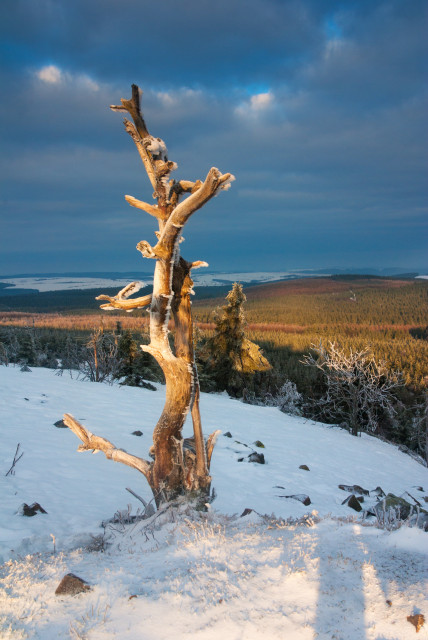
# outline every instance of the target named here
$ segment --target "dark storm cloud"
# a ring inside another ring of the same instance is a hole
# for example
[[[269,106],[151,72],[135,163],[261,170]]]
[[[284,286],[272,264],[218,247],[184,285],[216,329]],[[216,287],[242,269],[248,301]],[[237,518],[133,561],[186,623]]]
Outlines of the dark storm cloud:
[[[178,163],[177,179],[203,177],[212,165],[237,175],[231,191],[216,198],[194,217],[186,230],[185,255],[208,260],[213,268],[274,268],[360,264],[423,267],[426,195],[424,132],[426,125],[426,41],[423,24],[428,5],[419,1],[345,2],[259,0],[218,2],[164,0],[157,2],[19,0],[1,4],[3,62],[0,71],[4,98],[0,106],[2,145],[2,272],[84,269],[151,269],[133,248],[143,238],[151,239],[154,223],[122,201],[125,192],[150,201],[151,193],[137,153],[109,104],[129,95],[131,81],[144,87],[144,108],[150,131],[166,140],[171,158]]]
[[[23,60],[29,52],[39,62],[46,63],[54,58],[57,63],[75,71],[82,69],[108,82],[121,76],[127,83],[138,75],[144,83],[150,82],[159,86],[173,86],[178,82],[187,85],[222,86],[227,88],[232,82],[266,82],[266,76],[279,70],[293,73],[293,58],[305,59],[322,46],[322,34],[319,29],[320,7],[333,8],[337,3],[325,3],[285,2],[281,0],[220,0],[152,1],[130,0],[119,2],[115,0],[75,0],[71,2],[44,0],[19,0],[3,4],[2,20],[7,37],[5,41],[16,56]]]

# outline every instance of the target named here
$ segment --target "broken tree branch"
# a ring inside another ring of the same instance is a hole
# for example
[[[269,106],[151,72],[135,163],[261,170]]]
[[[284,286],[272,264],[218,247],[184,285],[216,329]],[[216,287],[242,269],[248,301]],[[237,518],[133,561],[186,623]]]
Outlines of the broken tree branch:
[[[136,128],[130,121],[125,118],[124,121],[125,128],[128,133],[132,138],[136,146],[141,159],[143,163],[152,186],[156,194],[156,179],[155,170],[150,153],[147,150],[143,143],[143,141]]]
[[[126,300],[125,299],[121,300],[104,294],[96,297],[96,300],[106,300],[110,303],[101,305],[100,304],[100,308],[106,310],[112,310],[119,309],[123,310],[130,311],[134,309],[138,309],[143,308],[150,304],[152,299],[152,294],[151,294],[137,298]]]
[[[175,242],[180,233],[182,228],[191,216],[222,189],[227,189],[230,183],[236,178],[230,173],[222,174],[217,168],[213,167],[209,171],[203,184],[185,200],[174,209],[165,225],[158,243],[153,248],[144,241],[140,242],[137,248],[142,252],[145,257],[163,258],[172,253],[174,249]]]
[[[144,211],[152,216],[162,220],[166,219],[167,217],[163,211],[158,206],[149,204],[145,202],[139,200],[129,195],[125,195],[125,200],[132,206]]]
[[[24,451],[18,456],[19,451],[20,447],[20,443],[18,443],[16,449],[16,450],[12,464],[5,476],[6,478],[10,473],[10,475],[14,475],[15,473],[14,469],[17,463],[22,457],[24,455]]]
[[[143,459],[128,453],[123,450],[118,448],[105,438],[94,435],[73,417],[69,414],[64,414],[63,418],[64,424],[72,430],[83,443],[78,447],[78,451],[83,451],[92,450],[93,452],[102,451],[108,459],[123,463],[138,470],[147,477],[150,477],[151,467],[151,463]]]

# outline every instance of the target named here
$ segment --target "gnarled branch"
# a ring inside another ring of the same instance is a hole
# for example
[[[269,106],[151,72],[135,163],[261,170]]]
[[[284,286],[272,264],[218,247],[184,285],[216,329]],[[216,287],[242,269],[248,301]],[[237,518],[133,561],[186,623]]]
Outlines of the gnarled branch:
[[[103,309],[123,309],[127,311],[150,304],[150,344],[142,346],[142,350],[154,356],[164,373],[166,385],[166,397],[164,409],[153,432],[153,447],[156,459],[152,463],[123,451],[104,438],[94,435],[70,415],[64,416],[64,422],[83,441],[78,450],[104,451],[106,457],[134,467],[146,476],[154,495],[157,505],[182,493],[197,493],[206,500],[211,480],[209,466],[215,441],[219,432],[212,433],[206,444],[203,436],[199,408],[199,384],[194,354],[190,295],[192,291],[191,269],[208,265],[202,261],[187,262],[180,257],[179,244],[183,227],[191,216],[222,189],[227,189],[234,178],[230,173],[223,174],[216,168],[211,169],[203,182],[182,180],[177,182],[169,178],[170,172],[176,168],[176,164],[168,160],[166,146],[162,139],[150,135],[141,112],[141,93],[136,85],[132,85],[132,96],[130,100],[121,99],[121,106],[112,106],[112,110],[130,113],[132,121],[124,119],[126,130],[134,141],[154,191],[153,196],[157,201],[156,207],[126,195],[127,202],[156,218],[158,222],[157,241],[153,247],[146,241],[141,241],[136,247],[145,256],[156,260],[152,295],[128,299],[137,289],[138,283],[131,283],[115,296],[100,295],[97,299],[107,301]],[[183,449],[182,429],[189,410],[192,414],[194,433],[194,450]],[[171,348],[168,325],[171,315],[175,326],[174,349]],[[179,203],[182,194],[190,195]]]
[[[120,462],[136,469],[147,477],[150,475],[152,464],[143,459],[128,453],[123,450],[118,448],[105,438],[94,435],[73,417],[69,414],[64,414],[63,418],[64,422],[77,436],[83,443],[78,447],[78,451],[83,451],[92,450],[93,452],[102,451],[105,455],[107,459],[111,459],[117,462]]]
[[[233,175],[229,173],[223,174],[216,168],[212,167],[208,173],[204,183],[185,200],[176,206],[169,218],[162,232],[162,234],[156,246],[152,248],[151,252],[146,251],[148,248],[144,245],[140,244],[147,253],[143,253],[142,248],[136,247],[147,257],[152,257],[148,254],[152,252],[153,256],[164,257],[165,254],[171,254],[174,248],[175,242],[182,228],[193,213],[194,213],[213,197],[217,194],[219,190],[228,188],[231,182],[235,179]]]
[[[112,310],[119,309],[129,311],[136,309],[143,308],[150,304],[152,300],[152,294],[148,294],[148,295],[137,298],[126,300],[125,299],[121,300],[104,294],[96,297],[96,300],[105,300],[109,301],[109,304],[100,305],[100,308],[106,310]]]
[[[145,202],[139,200],[129,195],[125,195],[125,199],[130,205],[142,210],[156,218],[164,221],[167,217],[164,211],[157,206],[149,204]]]
[[[125,128],[126,130],[132,138],[137,148],[138,152],[146,170],[148,176],[153,188],[156,193],[156,187],[157,183],[155,170],[150,153],[146,148],[143,143],[143,141],[136,128],[130,121],[125,118],[124,121]]]
[[[216,430],[209,436],[206,444],[207,460],[208,470],[210,467],[211,459],[212,455],[217,439],[221,432],[221,430]]]
[[[152,294],[132,299],[128,299],[132,294],[138,292],[144,284],[139,281],[135,281],[125,286],[122,290],[119,291],[117,295],[112,297],[104,294],[96,297],[96,300],[107,300],[110,304],[101,305],[101,309],[108,310],[120,309],[128,311],[138,308],[142,308],[151,303],[152,298]]]
[[[121,99],[121,106],[111,105],[110,108],[114,111],[125,111],[129,113],[134,120],[137,131],[142,139],[150,135],[141,112],[141,98],[143,93],[137,85],[132,84],[132,95],[131,99]]]

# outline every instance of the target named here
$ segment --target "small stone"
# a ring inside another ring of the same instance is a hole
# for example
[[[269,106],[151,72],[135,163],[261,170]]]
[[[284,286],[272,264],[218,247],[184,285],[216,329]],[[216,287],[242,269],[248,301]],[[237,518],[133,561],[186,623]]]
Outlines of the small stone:
[[[415,486],[414,488],[419,491],[422,492],[424,492],[424,490],[422,486]]]
[[[249,508],[245,508],[241,515],[240,516],[240,517],[244,517],[248,515],[253,512],[253,509]]]
[[[25,503],[22,504],[18,511],[19,514],[27,517],[31,517],[35,516],[38,512],[45,514],[47,514],[46,510],[43,509],[40,504],[35,502],[31,505],[30,506]]]
[[[304,494],[295,494],[293,495],[289,495],[277,496],[284,498],[297,500],[304,504],[305,506],[309,506],[311,503],[310,497]]]
[[[425,619],[423,614],[414,614],[416,615],[409,616],[407,617],[407,621],[409,621],[416,628],[416,632],[420,632],[419,631],[422,627],[424,625]]]
[[[254,443],[254,445],[260,448],[265,448],[265,446],[260,440],[256,440]]]
[[[362,508],[360,502],[354,494],[345,499],[346,500],[342,502],[342,505],[346,504],[348,506],[358,512],[362,510]]]
[[[91,588],[88,583],[74,574],[70,573],[63,577],[55,592],[56,595],[74,595],[91,590]]]
[[[304,465],[300,465],[299,468],[300,469],[308,471],[310,471],[309,467],[307,465],[303,464]]]
[[[369,496],[370,492],[369,491],[364,489],[358,485],[346,485],[340,484],[342,485],[338,485],[338,488],[344,491],[355,494],[361,495],[365,495]]]
[[[132,435],[138,436],[142,436],[143,434],[143,432],[139,430],[135,430],[137,431],[132,432]]]
[[[231,433],[229,431],[225,433],[222,435],[225,437],[231,438],[233,437]]]
[[[67,424],[66,426],[64,422],[62,419],[57,421],[54,424],[55,427],[60,428],[67,428]]]
[[[260,464],[265,464],[265,460],[264,455],[263,453],[253,452],[248,457],[248,461]]]

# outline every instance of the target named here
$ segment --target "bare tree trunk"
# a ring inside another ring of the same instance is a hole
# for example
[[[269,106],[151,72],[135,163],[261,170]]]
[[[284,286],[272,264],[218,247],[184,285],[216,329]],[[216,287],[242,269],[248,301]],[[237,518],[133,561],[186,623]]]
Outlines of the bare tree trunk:
[[[157,243],[153,247],[146,241],[140,241],[137,247],[144,257],[156,260],[152,296],[128,299],[140,287],[139,283],[131,283],[114,297],[102,295],[97,298],[109,301],[100,306],[107,310],[141,308],[150,304],[150,344],[141,348],[154,356],[164,372],[166,384],[166,397],[165,406],[153,433],[152,463],[121,451],[108,441],[93,435],[69,415],[65,415],[64,421],[82,441],[79,450],[96,449],[103,450],[106,456],[134,467],[146,476],[158,505],[181,494],[200,495],[203,499],[209,493],[210,483],[209,467],[217,432],[210,435],[206,444],[203,436],[199,406],[199,383],[193,348],[193,329],[190,297],[192,289],[191,269],[208,265],[201,261],[189,263],[180,256],[179,244],[183,227],[192,215],[222,189],[227,189],[234,178],[231,174],[222,174],[215,167],[209,171],[204,182],[176,181],[168,179],[171,171],[177,168],[175,163],[168,161],[166,146],[160,138],[153,138],[149,133],[140,109],[141,91],[133,84],[131,100],[121,100],[122,105],[110,107],[116,111],[126,111],[134,121],[124,120],[126,130],[133,139],[152,185],[157,205],[150,205],[131,196],[125,196],[128,203],[158,219]],[[189,411],[191,411],[194,433],[194,446],[183,447],[182,429]],[[171,314],[174,322],[174,352],[170,345],[168,327]],[[187,198],[180,202],[180,198],[187,194]]]

